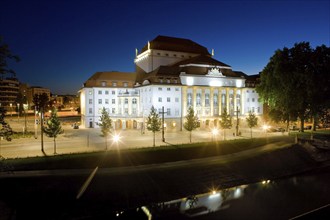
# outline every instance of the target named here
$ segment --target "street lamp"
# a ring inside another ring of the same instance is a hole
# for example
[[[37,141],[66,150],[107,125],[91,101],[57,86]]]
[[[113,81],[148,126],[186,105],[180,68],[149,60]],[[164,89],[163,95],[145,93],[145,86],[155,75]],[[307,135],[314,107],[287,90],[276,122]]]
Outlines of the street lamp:
[[[12,118],[12,103],[10,103],[11,116]]]
[[[18,121],[19,123],[19,119],[20,109],[20,105],[21,104],[17,103],[17,109]]]
[[[214,138],[214,136],[215,138],[218,133],[218,129],[214,128],[213,130],[212,128],[212,142]]]

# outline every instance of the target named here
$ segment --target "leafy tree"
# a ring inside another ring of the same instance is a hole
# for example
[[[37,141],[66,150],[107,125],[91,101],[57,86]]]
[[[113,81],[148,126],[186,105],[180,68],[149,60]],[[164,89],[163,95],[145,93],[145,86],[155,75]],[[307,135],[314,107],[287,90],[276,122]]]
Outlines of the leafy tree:
[[[1,126],[0,131],[0,138],[3,138],[7,140],[7,141],[11,141],[11,136],[13,133],[13,132],[10,126],[5,120],[6,110],[2,107],[0,107],[0,122]]]
[[[248,117],[246,117],[246,119],[248,126],[250,129],[251,135],[251,139],[252,137],[252,128],[256,126],[257,126],[258,122],[258,119],[255,115],[255,114],[250,111]]]
[[[19,104],[18,107],[17,111],[20,116],[22,113],[23,110],[24,112],[24,104],[28,103],[27,102],[27,100],[26,96],[24,96],[20,93],[18,93],[16,99],[16,103]]]
[[[48,137],[52,137],[54,142],[54,154],[56,154],[56,139],[58,135],[63,133],[64,131],[61,126],[61,124],[57,116],[57,110],[55,109],[53,109],[51,113],[51,115],[47,122],[47,126],[42,128],[45,133]]]
[[[198,117],[196,115],[195,117],[194,109],[190,106],[187,111],[187,114],[185,118],[186,118],[186,122],[184,124],[184,128],[188,131],[190,132],[190,142],[191,144],[192,131],[199,127],[198,121]]]
[[[11,69],[8,68],[8,60],[13,60],[17,62],[20,60],[18,56],[14,55],[13,56],[10,50],[9,51],[9,46],[6,44],[2,42],[2,37],[0,37],[0,73],[2,76],[8,74],[12,74],[15,78],[16,73]]]
[[[155,109],[154,106],[152,106],[150,112],[150,113],[147,119],[147,128],[148,130],[153,132],[153,145],[155,148],[155,132],[160,131],[161,127],[161,121],[159,115],[157,114]]]
[[[49,98],[47,94],[45,93],[41,93],[43,94],[35,94],[33,97],[33,102],[36,108],[36,110],[40,112],[41,114],[41,150],[44,154],[43,139],[43,134],[44,128],[43,130],[44,124],[44,113],[46,109],[47,105],[49,101]]]
[[[103,135],[105,139],[106,149],[108,149],[107,143],[108,137],[111,132],[112,126],[112,119],[111,119],[109,114],[103,106],[100,118],[100,122],[99,125],[101,128],[102,135]]]
[[[330,101],[328,97],[330,96],[330,48],[324,45],[319,46],[314,49],[307,42],[303,42],[294,45],[294,47],[275,51],[275,54],[271,57],[269,62],[262,72],[260,79],[260,83],[257,87],[257,91],[261,97],[270,107],[271,117],[276,120],[280,119],[287,122],[287,128],[290,121],[294,121],[298,116],[300,120],[301,131],[304,131],[304,120],[308,117],[313,117],[314,127],[319,117],[325,113],[330,107]]]
[[[226,107],[220,117],[220,125],[223,130],[224,128],[224,140],[226,139],[225,136],[225,129],[230,129],[232,125],[231,117],[230,116],[227,112],[227,111]]]

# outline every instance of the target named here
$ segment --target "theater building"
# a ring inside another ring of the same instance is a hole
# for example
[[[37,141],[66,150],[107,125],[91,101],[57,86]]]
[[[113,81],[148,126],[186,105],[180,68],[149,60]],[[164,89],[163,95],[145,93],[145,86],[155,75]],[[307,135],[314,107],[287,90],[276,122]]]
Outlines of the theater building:
[[[162,36],[158,36],[144,46],[140,52],[136,48],[136,55],[134,62],[136,67],[135,72],[97,72],[86,81],[80,91],[82,127],[98,127],[101,111],[103,107],[109,112],[115,129],[139,129],[144,130],[146,126],[145,122],[150,112],[151,107],[154,106],[160,115],[164,114],[166,130],[181,130],[188,107],[192,106],[200,121],[201,128],[211,128],[219,126],[219,117],[225,108],[229,114],[233,116],[233,125],[237,118],[246,117],[250,111],[259,116],[263,114],[263,106],[255,89],[258,75],[250,76],[240,71],[235,71],[228,65],[213,58],[213,50],[210,54],[206,47],[188,39]]]

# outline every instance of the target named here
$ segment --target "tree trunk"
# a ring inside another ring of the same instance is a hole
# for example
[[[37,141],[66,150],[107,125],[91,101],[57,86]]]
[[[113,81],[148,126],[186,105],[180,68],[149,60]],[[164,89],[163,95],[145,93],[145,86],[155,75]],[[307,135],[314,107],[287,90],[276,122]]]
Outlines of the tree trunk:
[[[190,130],[190,142],[191,144],[191,140],[192,134],[191,135],[192,132]]]
[[[252,138],[252,126],[250,129],[251,135],[251,140]]]
[[[54,154],[58,154],[56,152],[56,139],[55,141],[56,138],[54,136]]]
[[[106,151],[108,149],[107,146],[107,137],[106,135],[105,139]]]
[[[155,147],[155,132],[153,132],[153,147]]]
[[[300,117],[301,124],[300,125],[300,131],[303,132],[304,132],[304,117]]]
[[[224,130],[224,135],[223,140],[226,140],[225,135],[225,128]]]

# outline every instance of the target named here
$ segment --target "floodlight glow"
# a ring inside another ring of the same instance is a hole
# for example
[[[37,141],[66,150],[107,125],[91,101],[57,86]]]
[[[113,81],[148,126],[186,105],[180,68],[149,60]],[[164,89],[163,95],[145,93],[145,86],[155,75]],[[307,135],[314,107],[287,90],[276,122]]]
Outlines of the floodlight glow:
[[[213,80],[209,82],[209,86],[214,87],[218,87],[222,86],[222,82],[218,80]]]
[[[190,86],[194,84],[194,78],[192,77],[187,77],[187,85]]]
[[[121,137],[117,134],[116,133],[113,137],[113,141],[115,142],[119,142],[120,138]]]
[[[217,135],[218,133],[218,129],[213,129],[212,132],[213,135]]]

